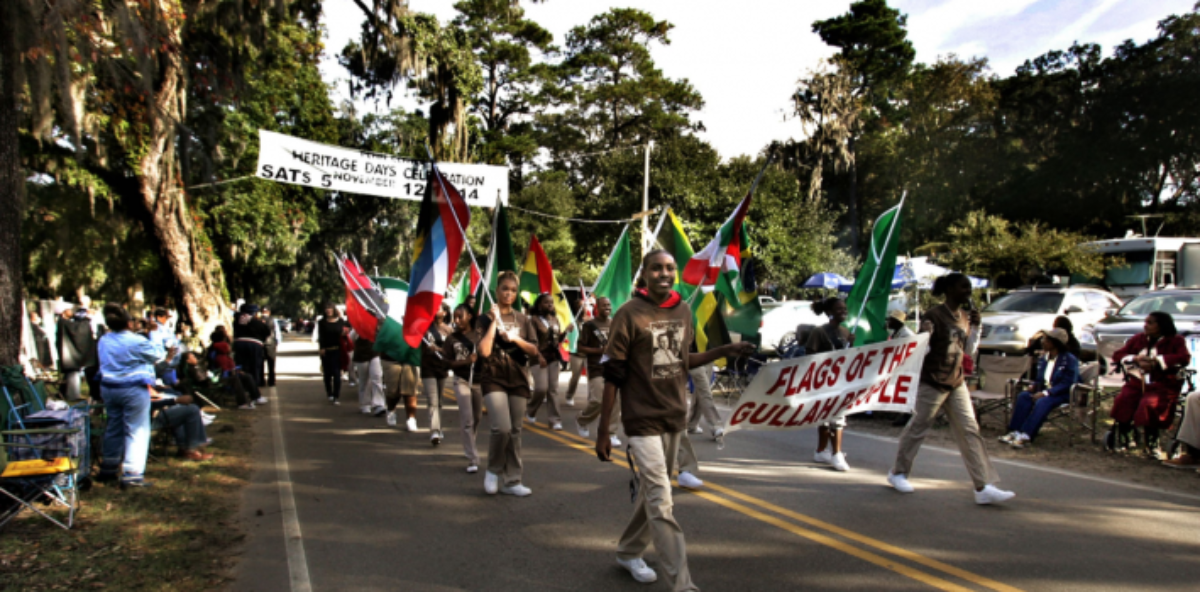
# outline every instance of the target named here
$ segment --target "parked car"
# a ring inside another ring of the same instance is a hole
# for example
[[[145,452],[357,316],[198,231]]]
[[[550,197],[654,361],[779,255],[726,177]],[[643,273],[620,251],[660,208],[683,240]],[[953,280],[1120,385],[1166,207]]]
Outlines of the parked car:
[[[764,311],[760,333],[761,341],[761,351],[766,354],[775,353],[780,343],[794,336],[796,328],[801,324],[821,325],[827,322],[827,317],[812,312],[812,302],[805,300],[790,300],[771,304],[772,308]]]
[[[980,352],[1015,354],[1023,352],[1026,348],[1029,340],[1037,331],[1050,329],[1056,316],[1064,315],[1071,319],[1078,332],[1082,327],[1098,322],[1110,312],[1120,308],[1122,302],[1109,292],[1101,288],[1089,286],[1061,286],[1054,285],[1025,287],[1015,290],[996,300],[982,311],[982,331],[979,347]],[[1084,359],[1091,359],[1085,350]]]
[[[1197,352],[1200,348],[1200,289],[1176,289],[1147,292],[1134,298],[1113,314],[1083,329],[1078,337],[1085,352],[1089,350],[1104,360],[1106,369],[1113,355],[1129,338],[1143,330],[1144,320],[1149,313],[1157,311],[1167,312],[1172,316],[1179,334],[1185,337],[1192,357],[1192,368],[1200,368]]]

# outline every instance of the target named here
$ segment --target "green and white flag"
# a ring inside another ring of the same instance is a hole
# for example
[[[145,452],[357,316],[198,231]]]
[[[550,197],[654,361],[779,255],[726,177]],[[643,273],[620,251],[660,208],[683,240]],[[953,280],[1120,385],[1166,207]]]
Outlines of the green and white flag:
[[[847,301],[847,305],[850,315],[846,323],[854,336],[854,346],[862,346],[886,340],[888,335],[886,324],[887,308],[895,266],[899,238],[900,216],[904,201],[903,195],[899,204],[880,215],[873,228],[870,246],[862,267],[858,274]]]
[[[394,360],[414,366],[420,366],[420,350],[409,346],[404,339],[403,330],[403,321],[409,289],[408,283],[400,279],[387,277],[373,277],[372,279],[383,293],[388,306],[387,317],[382,319],[376,333],[374,350],[387,355]]]
[[[633,287],[633,275],[631,257],[631,247],[628,224],[623,231],[592,291],[595,297],[606,297],[611,301],[614,312],[631,298]]]

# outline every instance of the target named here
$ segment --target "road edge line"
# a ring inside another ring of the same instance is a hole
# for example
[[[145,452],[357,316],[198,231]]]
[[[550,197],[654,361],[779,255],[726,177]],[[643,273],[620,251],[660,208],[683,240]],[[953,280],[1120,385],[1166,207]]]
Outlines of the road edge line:
[[[272,408],[272,428],[275,453],[275,471],[280,501],[284,540],[289,572],[290,588],[291,592],[311,592],[312,588],[290,473],[280,412],[282,401],[276,390]]]

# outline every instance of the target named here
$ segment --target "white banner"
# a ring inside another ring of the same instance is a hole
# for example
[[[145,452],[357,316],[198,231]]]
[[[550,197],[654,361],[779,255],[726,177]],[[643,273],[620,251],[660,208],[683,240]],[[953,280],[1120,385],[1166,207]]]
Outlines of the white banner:
[[[763,366],[741,396],[725,427],[726,433],[741,429],[758,430],[800,429],[820,424],[848,414],[873,411],[911,412],[928,340],[928,333],[911,337],[881,342],[876,344],[772,363]]]
[[[337,191],[419,201],[423,199],[429,162],[333,146],[259,129],[260,146],[256,176],[280,182]],[[501,166],[449,163],[439,163],[439,169],[460,192],[469,205],[492,208],[499,202],[508,204],[508,168]]]

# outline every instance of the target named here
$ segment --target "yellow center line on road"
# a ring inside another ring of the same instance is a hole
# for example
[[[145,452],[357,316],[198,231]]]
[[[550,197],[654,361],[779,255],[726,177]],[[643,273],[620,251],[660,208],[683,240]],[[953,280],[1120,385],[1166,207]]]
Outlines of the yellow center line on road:
[[[738,503],[707,492],[684,489],[685,491],[749,517],[874,564],[941,590],[957,592],[970,592],[971,589],[899,563],[877,554],[850,545],[821,533],[804,528]],[[524,429],[543,436],[590,455],[594,455],[594,447],[588,447],[564,436],[572,436],[568,434],[560,435],[536,425],[525,424]],[[613,458],[612,462],[619,466],[630,468],[626,462]],[[614,450],[614,456],[626,457],[623,453]],[[586,442],[585,438],[577,438]]]
[[[847,529],[782,507],[763,500],[714,483],[705,478],[705,487],[762,509],[888,553],[998,592],[1022,592],[1020,589]],[[924,573],[911,569],[922,578],[891,567],[912,569],[825,536],[796,526],[737,503],[706,492],[682,488],[688,492],[751,517],[880,565],[940,588],[940,585],[929,582],[924,578],[930,578],[954,587],[945,589],[966,589]],[[526,424],[524,428],[567,444],[571,447],[594,455],[594,441],[567,432],[555,433],[536,424],[532,425]],[[860,555],[861,552],[879,559],[881,563]],[[613,455],[626,456],[620,450],[613,450]],[[586,448],[570,440],[588,443]],[[825,539],[819,540],[813,536]]]

